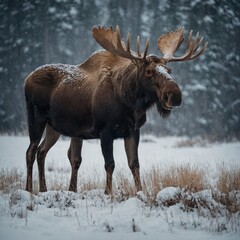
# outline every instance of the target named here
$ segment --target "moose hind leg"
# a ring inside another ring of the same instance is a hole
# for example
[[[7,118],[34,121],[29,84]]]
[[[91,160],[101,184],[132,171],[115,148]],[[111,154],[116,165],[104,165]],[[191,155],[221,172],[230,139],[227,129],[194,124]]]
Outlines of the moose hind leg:
[[[137,191],[141,191],[142,189],[140,177],[140,173],[139,169],[140,169],[138,157],[138,153],[139,137],[139,130],[136,130],[131,137],[127,138],[124,139],[125,149],[128,161],[128,164],[131,171],[132,172],[136,188]]]
[[[70,191],[77,192],[77,182],[78,170],[81,164],[82,160],[81,153],[82,147],[82,143],[83,143],[82,139],[76,138],[71,138],[71,141],[70,146],[68,152],[68,156],[71,166],[72,170],[70,183],[69,190]]]
[[[38,109],[34,106],[31,103],[27,102],[28,118],[28,126],[29,130],[30,144],[27,150],[26,155],[27,174],[26,189],[27,191],[32,192],[33,188],[32,187],[32,174],[33,166],[35,159],[38,145],[39,145],[42,135],[46,125],[46,119],[43,117],[39,117],[40,113]]]
[[[112,193],[112,176],[114,171],[115,165],[113,155],[113,139],[110,134],[106,131],[106,132],[101,133],[100,140],[101,138],[101,144],[102,152],[104,157],[105,163],[106,177],[106,181],[105,194],[107,194],[111,195]]]
[[[39,141],[31,141],[26,153],[26,157],[27,173],[26,190],[27,191],[32,192],[33,188],[32,187],[32,175],[33,165],[35,160],[36,150],[37,152],[37,147],[40,141],[40,138]]]
[[[46,183],[45,178],[45,159],[48,152],[55,143],[56,143],[60,136],[60,134],[47,124],[46,129],[46,134],[44,139],[38,148],[37,153],[37,159],[39,175],[39,190],[40,192],[44,192],[47,191]]]

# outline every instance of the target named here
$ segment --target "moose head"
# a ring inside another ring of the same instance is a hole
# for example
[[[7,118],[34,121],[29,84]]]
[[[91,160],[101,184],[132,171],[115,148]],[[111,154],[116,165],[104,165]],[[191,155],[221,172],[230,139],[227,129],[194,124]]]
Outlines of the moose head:
[[[163,55],[162,57],[155,55],[147,55],[149,44],[149,40],[147,40],[144,52],[141,52],[140,47],[140,39],[138,35],[137,40],[137,49],[134,53],[130,48],[130,33],[128,33],[127,44],[121,39],[119,26],[117,26],[115,31],[113,31],[112,27],[107,29],[101,27],[93,28],[93,36],[102,47],[113,54],[131,60],[138,70],[139,85],[144,85],[144,87],[138,89],[144,89],[145,93],[140,91],[138,94],[142,94],[143,97],[138,99],[138,105],[140,106],[144,105],[148,107],[149,96],[146,90],[152,93],[154,92],[157,99],[156,103],[159,114],[163,117],[167,117],[173,109],[180,106],[182,102],[182,93],[177,83],[173,79],[170,74],[172,70],[165,65],[169,62],[180,61],[187,61],[195,59],[201,55],[207,47],[207,41],[199,51],[199,48],[203,40],[203,36],[199,41],[199,34],[198,32],[193,40],[192,35],[193,31],[189,32],[187,46],[185,53],[179,57],[175,57],[174,54],[178,49],[184,40],[184,28],[180,28],[173,32],[170,32],[159,37],[158,42],[158,48]]]

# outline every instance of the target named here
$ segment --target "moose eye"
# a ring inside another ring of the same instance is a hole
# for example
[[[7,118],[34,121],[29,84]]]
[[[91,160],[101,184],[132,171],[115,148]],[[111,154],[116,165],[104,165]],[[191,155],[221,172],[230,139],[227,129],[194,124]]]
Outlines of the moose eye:
[[[146,75],[149,76],[152,74],[152,71],[148,69],[147,71],[146,69]]]

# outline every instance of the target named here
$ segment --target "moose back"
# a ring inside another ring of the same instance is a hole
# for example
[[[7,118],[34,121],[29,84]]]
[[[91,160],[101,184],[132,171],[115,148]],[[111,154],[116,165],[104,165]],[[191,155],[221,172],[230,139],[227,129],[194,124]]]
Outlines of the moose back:
[[[185,54],[175,58],[174,54],[182,43],[184,39],[184,29],[180,28],[174,32],[166,33],[158,39],[158,48],[164,56],[148,55],[149,40],[147,41],[144,51],[140,51],[140,41],[138,36],[135,53],[130,48],[130,33],[128,36],[126,44],[121,38],[118,25],[115,32],[112,28],[93,27],[93,36],[96,40],[105,50],[94,53],[83,63],[75,66],[60,64],[45,65],[36,69],[25,79],[25,93],[28,117],[28,123],[30,142],[26,155],[27,175],[26,190],[32,192],[32,170],[36,155],[39,172],[39,191],[47,191],[44,170],[45,157],[48,151],[56,143],[61,133],[71,137],[71,143],[68,151],[68,155],[72,168],[69,191],[77,191],[77,178],[78,170],[82,160],[81,151],[83,139],[100,139],[103,156],[105,161],[106,179],[105,194],[112,194],[112,175],[114,170],[113,141],[117,138],[123,138],[129,166],[132,172],[137,192],[142,189],[140,180],[138,154],[139,130],[146,120],[146,112],[151,106],[156,105],[160,116],[167,117],[173,109],[180,106],[182,101],[182,94],[180,88],[170,75],[171,71],[165,64],[172,61],[185,61],[192,60],[200,56],[207,47],[207,43],[200,49],[203,39],[199,39],[198,32],[194,39],[190,30]],[[45,128],[46,132],[44,140],[40,143]]]

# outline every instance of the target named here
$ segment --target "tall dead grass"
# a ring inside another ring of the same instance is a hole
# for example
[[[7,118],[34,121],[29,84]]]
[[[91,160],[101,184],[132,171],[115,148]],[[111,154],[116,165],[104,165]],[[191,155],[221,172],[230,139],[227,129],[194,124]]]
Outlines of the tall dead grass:
[[[236,166],[230,170],[223,167],[220,168],[218,178],[217,185],[217,189],[221,192],[226,194],[232,191],[236,190],[240,190],[240,167]]]
[[[22,188],[24,183],[25,179],[23,179],[23,174],[19,170],[15,168],[11,169],[2,169],[4,168],[0,169],[0,191],[6,191],[10,188],[16,188],[14,187]]]
[[[144,176],[143,176],[145,188],[148,189],[152,190],[153,192],[157,192],[162,189],[170,186],[183,188],[192,192],[196,192],[204,189],[206,186],[205,174],[203,170],[196,168],[192,167],[185,165],[187,166],[172,166],[168,168],[163,168],[163,169],[158,166],[153,167],[149,172],[144,173]]]
[[[172,186],[173,187],[178,187],[187,191],[192,192],[197,192],[207,188],[208,182],[207,184],[206,176],[203,170],[198,168],[186,165],[184,166],[173,166],[166,168],[161,168],[158,166],[154,166],[150,171],[143,174],[143,190],[151,199],[155,199],[159,191],[164,188]]]
[[[240,190],[240,167],[236,167],[232,169],[227,169],[223,168],[219,169],[218,177],[216,185],[212,186],[203,169],[186,165],[184,166],[174,166],[162,168],[158,166],[154,166],[148,171],[143,172],[141,176],[144,193],[152,199],[154,199],[159,191],[164,188],[171,186],[180,188],[190,192],[197,192],[206,189],[214,189],[224,194],[227,194],[232,191],[236,190]],[[25,183],[25,174],[14,167],[13,169],[0,169],[0,191],[6,191],[10,188],[18,187],[24,189]],[[124,199],[135,195],[136,193],[133,180],[130,171],[119,171],[114,173],[113,190],[115,192],[122,192]],[[78,183],[78,191],[82,191],[103,188],[105,187],[105,179],[95,175],[93,178],[86,178],[79,176]],[[48,189],[55,190],[68,190],[68,186],[70,177],[70,174],[59,177],[57,173],[53,171],[54,175],[49,179],[47,178]],[[36,176],[33,183],[34,189],[34,193],[38,192],[38,182]]]
[[[240,214],[240,206],[239,202],[240,192],[240,167],[236,167],[230,170],[228,169],[222,168],[220,169],[217,184],[217,191],[219,191],[215,194],[215,198],[222,204],[226,206],[227,210],[231,213],[235,213],[239,212]]]

